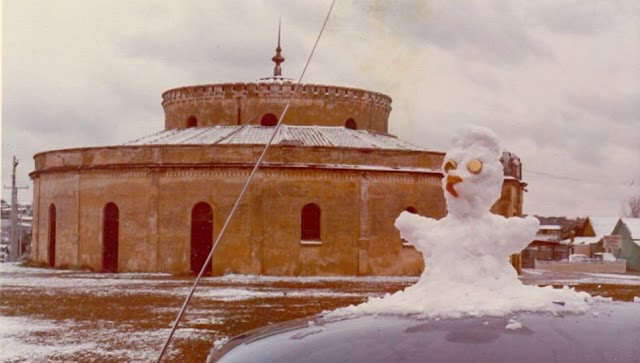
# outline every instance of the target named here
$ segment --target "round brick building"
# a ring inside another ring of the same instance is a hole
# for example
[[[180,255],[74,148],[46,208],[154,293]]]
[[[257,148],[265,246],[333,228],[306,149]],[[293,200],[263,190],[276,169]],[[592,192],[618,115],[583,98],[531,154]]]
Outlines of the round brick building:
[[[229,273],[281,275],[418,275],[423,268],[422,256],[410,245],[402,241],[392,223],[403,209],[439,219],[447,213],[440,182],[443,153],[424,150],[387,133],[392,98],[376,92],[328,85],[297,85],[277,75],[257,82],[190,86],[166,91],[161,98],[165,114],[165,130],[121,145],[49,151],[35,155],[35,169],[31,174],[34,184],[34,209],[32,259],[57,267],[85,267],[104,272],[166,272],[180,274],[199,271],[267,141],[273,136],[272,145],[213,256],[208,272],[217,275]],[[509,216],[521,214],[523,186],[518,172],[505,177],[501,199],[494,205],[494,212]],[[280,128],[275,127],[286,105],[290,105]]]

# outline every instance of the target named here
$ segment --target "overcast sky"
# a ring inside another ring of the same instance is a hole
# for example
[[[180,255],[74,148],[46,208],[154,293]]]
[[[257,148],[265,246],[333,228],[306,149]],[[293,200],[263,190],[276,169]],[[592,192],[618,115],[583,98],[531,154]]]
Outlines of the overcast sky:
[[[494,129],[506,148],[520,156],[524,165],[524,178],[529,184],[524,203],[524,213],[551,216],[619,216],[624,201],[631,195],[640,195],[640,4],[637,0],[619,1],[513,1],[338,1],[303,82],[349,86],[382,92],[393,98],[390,132],[408,141],[433,150],[446,151],[453,131],[469,122]],[[28,173],[34,170],[33,155],[46,150],[90,146],[117,145],[164,128],[161,93],[170,88],[207,83],[248,82],[271,75],[279,16],[282,20],[283,76],[298,79],[331,1],[160,1],[156,0],[46,1],[5,0],[3,4],[2,61],[2,183],[9,187],[12,155],[19,156],[18,185],[31,185]],[[21,203],[32,201],[32,188],[19,194]],[[2,190],[3,199],[10,201],[10,190]]]

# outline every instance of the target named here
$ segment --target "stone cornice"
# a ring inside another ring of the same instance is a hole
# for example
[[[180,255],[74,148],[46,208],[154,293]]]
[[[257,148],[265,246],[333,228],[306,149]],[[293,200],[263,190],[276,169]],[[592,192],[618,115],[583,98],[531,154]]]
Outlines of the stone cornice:
[[[241,169],[252,169],[255,164],[245,163],[164,163],[160,164],[117,164],[81,166],[75,165],[52,167],[43,170],[35,171],[29,174],[32,179],[44,174],[51,174],[90,171],[103,171],[110,172],[114,171],[129,172],[135,171],[139,172],[152,171],[204,170]],[[312,170],[335,171],[370,172],[393,173],[404,173],[426,175],[435,175],[442,177],[442,172],[424,168],[415,168],[409,167],[401,168],[370,165],[328,164],[298,163],[276,163],[266,162],[261,164],[260,168],[267,170]]]
[[[163,172],[167,176],[194,176],[215,175],[232,176],[247,175],[254,166],[253,164],[243,163],[181,163],[179,164],[149,164],[143,165],[121,164],[105,165],[86,167],[58,167],[30,173],[30,178],[35,179],[43,175],[58,177],[67,176],[97,177],[107,175],[117,177],[141,177],[156,172]],[[282,176],[298,176],[319,179],[351,178],[359,175],[373,178],[377,180],[396,181],[406,181],[417,177],[432,184],[439,184],[443,175],[441,171],[424,168],[399,168],[359,165],[335,164],[271,163],[263,163],[259,171],[265,173],[267,177]],[[528,184],[511,177],[504,177],[504,183],[516,184],[525,188]],[[325,175],[317,174],[324,171]]]
[[[392,98],[381,93],[355,88],[328,85],[304,84],[297,87],[295,83],[225,83],[223,84],[215,84],[188,86],[167,90],[162,95],[162,105],[193,99],[248,98],[282,98],[286,100],[295,91],[295,98],[331,98],[337,101],[357,102],[379,106],[390,110]]]

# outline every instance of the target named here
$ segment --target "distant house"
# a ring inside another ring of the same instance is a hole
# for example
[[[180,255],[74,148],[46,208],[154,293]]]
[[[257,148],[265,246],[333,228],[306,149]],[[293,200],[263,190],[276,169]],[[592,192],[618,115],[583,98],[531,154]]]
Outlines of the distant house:
[[[550,241],[557,242],[560,240],[560,236],[562,227],[561,225],[540,225],[538,232],[536,234],[536,240],[545,241]]]
[[[567,258],[568,252],[568,245],[562,241],[562,235],[563,225],[559,224],[545,224],[548,223],[565,223],[562,221],[558,221],[554,219],[543,217],[537,217],[541,223],[538,231],[533,241],[528,245],[526,249],[522,251],[522,267],[527,268],[535,268],[535,260],[548,261],[555,261]]]
[[[582,231],[579,235],[564,241],[569,243],[569,250],[570,254],[583,254],[591,258],[594,252],[602,251],[602,241],[604,236],[612,235],[614,228],[619,221],[619,217],[587,217]]]
[[[620,218],[611,233],[613,235],[620,236],[620,248],[618,257],[627,260],[627,270],[640,271],[640,218]]]
[[[21,249],[20,256],[30,253],[32,234],[32,227],[33,215],[31,205],[18,205],[17,221],[18,231],[17,235],[19,248]],[[12,227],[11,217],[12,213],[11,206],[6,203],[2,199],[2,216],[0,226],[0,252],[9,253],[11,242],[11,231]]]

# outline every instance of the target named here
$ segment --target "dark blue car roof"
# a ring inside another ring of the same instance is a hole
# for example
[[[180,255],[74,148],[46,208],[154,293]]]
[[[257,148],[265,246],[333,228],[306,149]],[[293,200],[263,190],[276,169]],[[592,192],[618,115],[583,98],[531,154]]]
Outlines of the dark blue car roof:
[[[325,319],[319,316],[269,326],[249,332],[233,339],[219,349],[212,350],[208,362],[467,362],[640,362],[640,303],[601,302],[594,304],[587,313],[559,315],[521,312],[502,317],[484,317],[449,319],[420,319],[413,317],[393,315],[374,315],[337,319]]]

